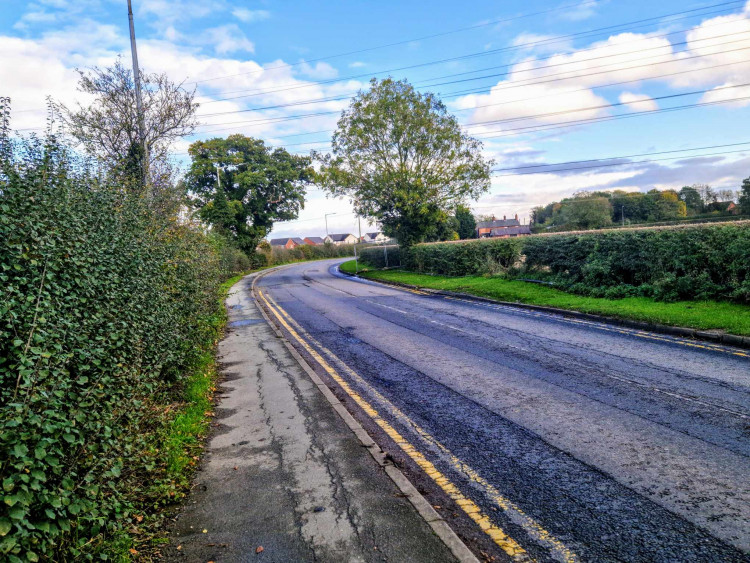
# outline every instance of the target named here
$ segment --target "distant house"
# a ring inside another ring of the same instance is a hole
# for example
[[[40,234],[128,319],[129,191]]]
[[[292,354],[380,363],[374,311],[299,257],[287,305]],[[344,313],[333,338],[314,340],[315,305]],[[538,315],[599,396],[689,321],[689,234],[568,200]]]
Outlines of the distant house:
[[[379,243],[388,242],[389,238],[381,232],[373,232],[371,233],[365,233],[362,238],[362,242],[367,243]]]
[[[289,237],[287,238],[279,238],[270,240],[270,244],[272,248],[281,248],[292,249],[298,246],[306,244],[304,240],[298,237]]]
[[[477,223],[476,228],[476,233],[479,238],[494,237],[500,237],[504,238],[522,235],[531,234],[530,226],[526,225],[520,225],[517,213],[513,219],[508,219],[504,216],[502,220],[493,219],[489,221],[482,221]]]
[[[332,234],[325,237],[324,242],[329,242],[335,245],[351,244],[355,244],[357,242],[357,238],[351,234]]]
[[[306,244],[313,246],[319,245],[323,245],[325,242],[323,238],[319,237],[313,237],[315,236],[311,237],[306,237],[303,239]]]
[[[717,212],[735,215],[739,214],[740,210],[736,203],[732,201],[719,201],[708,204],[707,209],[710,212],[719,211]]]
[[[527,235],[531,234],[531,230],[529,225],[520,225],[522,226],[510,227],[500,227],[491,229],[489,237],[495,237],[506,238],[518,236],[523,235]]]

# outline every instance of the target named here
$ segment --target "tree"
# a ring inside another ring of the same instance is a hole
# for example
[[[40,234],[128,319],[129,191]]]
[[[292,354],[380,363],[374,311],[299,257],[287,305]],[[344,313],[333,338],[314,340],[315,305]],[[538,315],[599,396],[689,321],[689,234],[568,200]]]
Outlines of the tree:
[[[462,205],[456,206],[455,217],[458,222],[458,227],[457,232],[461,240],[462,239],[467,239],[476,238],[476,221],[469,207]]]
[[[133,74],[118,58],[114,65],[103,69],[96,67],[87,72],[79,70],[79,90],[93,97],[93,101],[84,105],[79,104],[76,110],[60,105],[69,132],[84,148],[86,152],[123,176],[139,179],[142,185],[144,168],[149,170],[149,179],[163,171],[170,146],[175,140],[193,132],[197,124],[195,112],[198,106],[194,101],[194,91],[188,91],[170,81],[165,74],[141,74],[146,154],[141,143]],[[147,153],[149,162],[143,164]]]
[[[684,186],[679,192],[679,198],[686,204],[687,213],[692,215],[703,213],[703,201],[699,192],[694,186]]]
[[[562,225],[571,229],[594,229],[612,224],[612,206],[610,200],[604,197],[574,197],[574,198],[563,200],[560,208],[553,220],[553,224]]]
[[[740,190],[740,194],[738,199],[740,208],[740,212],[744,215],[750,215],[750,177],[743,180]]]
[[[193,143],[188,150],[193,161],[184,181],[184,189],[199,211],[199,216],[217,230],[236,242],[239,247],[249,254],[253,252],[262,238],[270,232],[275,221],[296,219],[303,206],[307,187],[311,184],[314,174],[309,157],[295,156],[283,149],[273,149],[260,140],[237,134],[224,139],[218,138]]]
[[[381,224],[385,233],[398,239],[400,244],[408,246],[422,241],[431,229],[448,215],[450,210],[470,199],[474,199],[489,189],[491,161],[485,160],[481,153],[482,144],[462,132],[460,125],[435,95],[416,91],[407,81],[381,80],[373,79],[369,90],[359,93],[342,115],[332,141],[333,153],[321,158],[320,183],[335,196],[348,196],[358,214],[375,220]]]

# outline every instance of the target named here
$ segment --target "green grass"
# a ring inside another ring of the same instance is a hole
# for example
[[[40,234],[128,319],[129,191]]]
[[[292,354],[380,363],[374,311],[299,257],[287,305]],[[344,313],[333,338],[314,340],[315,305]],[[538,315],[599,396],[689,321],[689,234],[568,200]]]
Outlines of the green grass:
[[[705,330],[720,330],[737,335],[750,336],[750,307],[728,302],[703,301],[660,302],[649,298],[635,297],[614,300],[581,296],[541,285],[493,277],[474,276],[460,277],[433,276],[398,270],[381,271],[377,270],[360,271],[360,275],[369,279],[398,282],[426,288],[461,292],[497,300],[553,307],[634,320]],[[341,265],[342,270],[354,273],[354,260]]]

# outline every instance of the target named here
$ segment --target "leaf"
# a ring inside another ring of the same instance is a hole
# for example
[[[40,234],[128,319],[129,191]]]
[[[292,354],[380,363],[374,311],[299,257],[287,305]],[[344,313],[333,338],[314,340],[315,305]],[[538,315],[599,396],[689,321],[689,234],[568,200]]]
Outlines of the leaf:
[[[0,518],[0,536],[4,536],[10,531],[12,527],[12,523],[6,518]]]

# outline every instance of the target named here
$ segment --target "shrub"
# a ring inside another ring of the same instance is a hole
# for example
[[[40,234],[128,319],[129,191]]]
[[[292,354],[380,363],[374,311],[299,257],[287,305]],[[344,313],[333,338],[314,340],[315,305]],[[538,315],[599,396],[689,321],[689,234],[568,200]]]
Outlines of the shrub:
[[[220,242],[154,211],[147,200],[116,185],[109,185],[77,163],[52,139],[28,142],[15,148],[0,134],[0,368],[0,467],[4,501],[0,506],[0,559],[9,561],[70,560],[92,555],[104,537],[126,526],[138,508],[149,502],[149,491],[160,484],[146,479],[163,461],[159,453],[156,431],[179,379],[193,359],[199,343],[212,338],[210,320],[215,313],[222,263],[233,271],[246,267],[242,258]]]
[[[435,243],[417,245],[404,252],[403,261],[406,268],[418,272],[454,276],[493,274],[507,270],[515,265],[519,261],[521,244],[520,240],[515,238],[496,238],[475,240],[463,242]]]
[[[750,278],[750,223],[625,230],[609,232],[570,234],[526,237],[523,241],[526,270],[544,275],[549,271],[557,282],[575,292],[610,296],[629,294],[642,286],[642,292],[663,300],[690,299],[733,299],[750,303],[745,288]],[[625,288],[617,291],[609,291],[617,287]]]
[[[358,246],[359,260],[368,267],[375,268],[396,267],[401,265],[401,249],[395,245],[390,245],[386,246]]]

